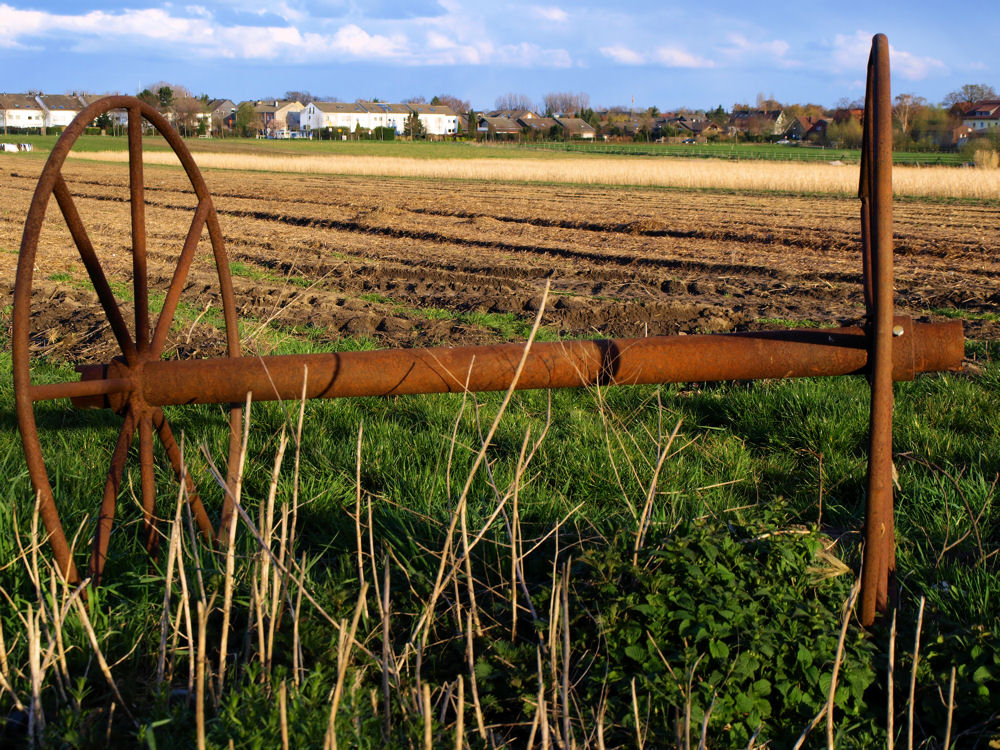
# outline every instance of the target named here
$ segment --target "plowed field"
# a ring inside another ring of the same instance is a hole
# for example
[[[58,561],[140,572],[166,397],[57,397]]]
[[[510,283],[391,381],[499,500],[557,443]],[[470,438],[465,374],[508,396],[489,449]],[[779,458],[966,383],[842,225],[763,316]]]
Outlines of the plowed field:
[[[862,312],[857,201],[848,199],[546,185],[225,172],[207,173],[234,270],[234,284],[245,335],[267,331],[261,349],[284,331],[324,341],[348,336],[374,339],[384,347],[493,342],[524,335],[548,279],[553,291],[543,320],[549,335],[572,337],[714,332],[857,319]],[[896,298],[900,313],[923,319],[963,316],[969,338],[996,339],[1000,333],[996,311],[1000,296],[1000,210],[984,205],[906,202],[896,204]],[[34,287],[36,345],[71,360],[104,359],[113,351],[108,327],[53,199],[40,246]],[[131,269],[127,172],[120,166],[76,162],[63,169],[78,208],[124,310],[129,309]],[[146,167],[150,287],[166,290],[193,214],[194,196],[183,173],[175,169]],[[218,286],[206,234],[188,280],[172,343],[183,357],[217,352]],[[0,283],[11,291],[23,225],[42,161],[0,158],[0,248],[8,259],[0,270]]]

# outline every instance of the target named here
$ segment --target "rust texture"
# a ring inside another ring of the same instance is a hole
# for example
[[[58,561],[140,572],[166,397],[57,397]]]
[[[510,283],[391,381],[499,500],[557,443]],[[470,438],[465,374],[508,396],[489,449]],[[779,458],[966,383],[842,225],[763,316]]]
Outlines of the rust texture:
[[[306,398],[331,398],[506,390],[511,385],[525,345],[519,344],[449,348],[405,349],[231,359],[148,362],[137,379],[121,378],[122,364],[81,367],[83,382],[74,385],[83,390],[86,384],[111,383],[115,386],[98,394],[74,397],[75,406],[111,408],[121,412],[136,397],[153,406],[242,402],[250,393],[255,401],[298,399],[305,385]],[[523,372],[514,387],[518,390],[575,387],[865,374],[868,370],[868,337],[862,328],[831,328],[749,333],[536,343],[529,350]],[[963,357],[962,323],[916,324],[906,318],[895,319],[903,334],[893,339],[892,379],[909,380],[918,372],[957,369]],[[55,385],[34,386],[31,393],[36,400],[53,397]]]
[[[895,567],[892,442],[893,394],[892,360],[894,320],[893,316],[892,115],[888,40],[880,34],[875,36],[869,61],[863,139],[867,165],[861,186],[863,247],[866,298],[870,331],[871,370],[869,376],[871,391],[869,434],[869,457],[866,491],[865,543],[862,565],[861,620],[865,626],[873,623],[876,611],[885,611]]]
[[[68,397],[76,407],[110,408],[123,416],[123,424],[111,457],[87,574],[98,583],[104,568],[118,495],[131,443],[138,433],[144,542],[150,552],[156,551],[154,441],[159,440],[177,477],[186,484],[192,513],[204,535],[217,541],[227,539],[234,509],[231,498],[238,462],[242,413],[238,405],[251,393],[253,400],[298,399],[304,390],[307,398],[328,398],[525,389],[865,374],[871,382],[869,462],[862,585],[862,622],[867,625],[886,607],[894,568],[892,488],[892,384],[921,372],[960,369],[965,348],[961,323],[921,324],[893,316],[891,108],[887,40],[878,34],[869,60],[860,187],[862,256],[867,324],[857,327],[675,337],[534,343],[525,356],[525,344],[240,358],[234,294],[219,223],[210,194],[184,142],[156,111],[132,97],[109,97],[86,108],[57,142],[43,171],[27,217],[18,266],[13,315],[13,349],[15,402],[28,467],[59,570],[70,580],[79,580],[61,524],[41,453],[32,403]],[[108,364],[79,367],[80,381],[32,385],[29,357],[31,283],[38,241],[49,197],[54,194],[122,354]],[[130,185],[135,313],[134,336],[120,310],[60,169],[73,143],[90,121],[111,109],[126,109],[129,119]],[[142,152],[143,119],[163,135],[180,158],[199,200],[158,319],[149,318]],[[229,357],[212,360],[163,361],[160,357],[201,236],[207,228],[218,270]],[[230,404],[228,485],[218,529],[214,529],[190,476],[162,406],[211,403]],[[523,355],[526,363],[515,384],[515,373]]]

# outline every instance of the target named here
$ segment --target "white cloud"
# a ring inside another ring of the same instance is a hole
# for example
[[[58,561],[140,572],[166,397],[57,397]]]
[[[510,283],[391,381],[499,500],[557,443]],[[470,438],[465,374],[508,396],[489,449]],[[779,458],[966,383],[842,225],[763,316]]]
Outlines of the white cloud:
[[[753,41],[738,33],[731,33],[726,36],[727,44],[721,48],[724,52],[736,58],[757,57],[763,57],[778,61],[784,59],[791,47],[785,40],[760,41]]]
[[[282,17],[285,22],[258,26],[222,23],[205,5],[169,6],[139,10],[92,11],[74,15],[21,10],[0,2],[0,48],[23,47],[26,40],[61,40],[75,50],[91,52],[134,47],[153,53],[219,59],[282,60],[288,62],[316,62],[334,60],[392,61],[402,65],[492,64],[513,67],[571,68],[574,59],[566,49],[546,47],[529,41],[494,42],[478,18],[462,16],[460,8],[441,18],[398,21],[355,21],[315,18],[299,20],[302,15],[290,2],[281,1],[269,11]],[[565,17],[565,12],[554,6],[540,7],[549,19],[558,20]]]
[[[831,61],[835,69],[840,72],[863,70],[867,64],[872,43],[872,35],[862,30],[858,30],[852,35],[836,34],[832,46]],[[933,74],[946,74],[949,70],[942,60],[927,56],[921,56],[893,47],[890,43],[890,66],[893,76],[909,80],[921,80]]]
[[[711,68],[715,67],[715,63],[711,60],[694,55],[679,47],[659,47],[654,54],[654,59],[661,64],[667,67],[686,68]]]
[[[921,80],[935,73],[948,73],[948,68],[942,61],[935,58],[924,56],[918,56],[908,52],[895,49],[890,45],[891,70],[908,80]]]
[[[641,54],[629,48],[619,45],[608,47],[600,47],[600,53],[617,63],[625,65],[642,65],[645,61]]]
[[[554,6],[533,6],[531,10],[534,15],[544,20],[552,22],[563,23],[567,21],[569,17],[566,11],[561,8]]]
[[[546,49],[532,43],[523,42],[515,45],[501,45],[495,48],[495,55],[491,62],[516,67],[544,67],[567,68],[572,66],[572,58],[566,50],[560,49]]]

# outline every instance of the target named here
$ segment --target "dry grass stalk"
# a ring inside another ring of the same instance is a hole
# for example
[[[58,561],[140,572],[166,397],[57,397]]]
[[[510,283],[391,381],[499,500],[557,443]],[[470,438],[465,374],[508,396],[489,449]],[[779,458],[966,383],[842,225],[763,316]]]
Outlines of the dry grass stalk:
[[[467,514],[468,504],[463,502],[460,513],[460,527],[462,546],[462,559],[466,581],[467,594],[472,615],[472,620],[475,626],[476,636],[482,636],[483,630],[479,616],[476,596],[475,583],[472,570],[470,553],[472,547],[469,541]],[[488,529],[492,519],[483,528],[483,534]],[[493,519],[497,515],[503,504],[499,504]]]
[[[490,159],[417,159],[397,157],[324,155],[318,156],[274,156],[199,152],[197,161],[202,168],[325,174],[346,174],[372,176],[397,176],[472,180],[642,186],[664,186],[697,189],[768,190],[848,195],[856,192],[860,167],[820,163],[747,161],[735,162],[718,159],[696,159],[649,157],[600,157],[544,159],[530,158]],[[1000,198],[1000,174],[993,170],[983,172],[955,167],[921,167],[893,166],[893,191],[896,196],[938,196],[987,199]],[[128,159],[127,152],[102,152],[70,153],[71,158],[122,163]],[[145,151],[144,162],[151,164],[177,164],[174,153]]]
[[[365,586],[365,568],[361,522],[362,487],[361,482],[361,461],[363,429],[363,420],[359,425],[357,440],[356,459],[356,498],[354,518],[355,522],[357,553],[357,567],[359,586]],[[366,602],[365,604],[364,615],[367,621],[369,615]]]
[[[68,686],[71,681],[67,661],[63,633],[63,627],[65,618],[69,605],[67,601],[68,593],[68,583],[57,574],[53,566],[48,564],[49,593],[52,610],[53,632],[55,637],[53,661],[57,678],[56,685],[64,701],[70,703],[75,711],[79,711],[79,705],[74,695],[69,694],[63,689],[63,685]],[[59,604],[60,598],[57,590],[58,586],[57,580],[62,580],[62,605]]]
[[[895,644],[897,624],[897,610],[893,609],[888,648],[887,697],[887,750],[893,750],[894,746],[894,683],[895,661]]]
[[[456,721],[455,738],[455,750],[463,750],[465,743],[464,737],[465,733],[464,723],[465,707],[464,677],[460,674],[457,680],[458,684],[457,691]]]
[[[283,679],[279,688],[279,711],[282,746],[283,750],[288,750],[289,746],[289,735],[287,713],[287,683]]]
[[[908,750],[912,750],[914,737],[913,730],[915,693],[918,666],[919,662],[919,650],[925,604],[925,597],[922,596],[920,600],[915,638],[910,680],[908,702],[907,724]]]
[[[297,582],[297,587],[293,618],[293,632],[292,636],[293,644],[292,654],[293,660],[293,676],[296,687],[300,685],[301,679],[305,671],[305,667],[303,663],[303,655],[300,636],[300,623],[301,607],[304,589],[301,578]],[[300,570],[305,568],[305,557],[303,553],[299,566]]]
[[[449,583],[445,576],[445,572],[448,568],[449,552],[458,522],[462,514],[474,479],[513,394],[517,383],[523,370],[534,339],[540,326],[552,282],[547,280],[533,326],[525,343],[522,355],[509,386],[488,432],[468,474],[446,534],[446,542],[442,552],[432,592],[414,632],[411,644],[419,632],[422,650],[426,646],[431,623],[438,599]]]
[[[391,713],[390,664],[392,653],[390,639],[391,635],[390,626],[390,613],[391,601],[390,594],[391,582],[389,562],[387,555],[383,561],[383,582],[380,605],[382,631],[381,674],[383,697],[383,738],[387,743],[391,735]]]
[[[474,638],[471,614],[468,614],[466,622],[466,656],[470,677],[470,685],[473,701],[473,705],[477,723],[478,732],[482,740],[486,743],[488,736],[485,721],[480,702],[478,690],[478,685],[475,670]]]
[[[29,715],[29,737],[32,748],[36,743],[41,744],[45,726],[45,721],[41,698],[41,693],[44,676],[42,669],[40,639],[38,624],[38,616],[33,607],[29,604],[27,609],[26,630],[28,645],[29,666],[31,682],[31,697]]]
[[[75,598],[74,602],[95,657],[98,663],[100,670],[116,699],[129,718],[135,723],[135,719],[119,691],[100,646],[85,606],[80,598]]]
[[[643,509],[640,515],[633,555],[633,566],[638,566],[638,553],[644,542],[651,516],[652,506],[655,497],[659,477],[663,464],[670,453],[671,447],[683,421],[679,419],[668,439],[667,443],[661,450],[653,472]]]
[[[196,693],[195,698],[195,713],[196,739],[198,750],[204,750],[206,746],[205,731],[205,668],[207,657],[206,651],[207,647],[207,627],[208,609],[203,601],[199,599],[196,604],[198,624]]]
[[[1000,155],[997,151],[990,149],[977,149],[974,153],[974,163],[977,168],[986,169],[997,169],[1000,165]]]
[[[630,682],[633,712],[633,716],[635,724],[636,740],[636,747],[640,749],[644,747],[644,733],[642,727],[639,710],[637,693],[635,683],[635,677],[633,677]]]
[[[265,650],[262,655],[266,672],[270,672],[272,662],[275,628],[281,597],[280,585],[282,580],[278,565],[271,566],[271,560],[276,559],[277,564],[284,565],[285,530],[283,528],[279,538],[278,554],[270,553],[262,557],[260,564],[260,584],[262,596],[262,605],[266,607]],[[274,506],[281,467],[287,445],[286,429],[282,428],[277,452],[275,457],[266,506],[264,538],[267,540],[269,549],[274,533]]]
[[[943,750],[949,750],[951,743],[952,724],[955,702],[955,692],[956,668],[952,666],[950,674],[950,678],[948,699],[946,727],[945,737],[943,745]]]
[[[422,687],[422,703],[423,725],[423,744],[424,750],[433,750],[433,722],[430,685],[425,682]]]
[[[575,740],[572,734],[571,727],[569,676],[570,666],[571,643],[569,621],[569,583],[572,558],[571,556],[564,565],[560,591],[561,595],[563,654],[562,672],[561,695],[563,706],[563,736],[568,746],[575,746]]]
[[[842,621],[832,673],[826,708],[827,722],[826,726],[827,742],[829,750],[834,750],[834,715],[835,695],[841,663],[843,658],[846,636],[851,615],[853,612],[857,597],[860,591],[861,582],[859,578],[852,587],[847,601],[844,606],[843,611]]]
[[[171,526],[168,545],[167,559],[161,620],[161,631],[157,670],[157,685],[161,685],[166,677],[167,649],[167,642],[170,631],[170,613],[174,570],[177,563],[179,543],[179,510],[183,502],[186,484],[182,479],[179,483],[174,522]],[[176,625],[174,631],[175,635],[177,631]]]
[[[346,629],[346,620],[342,620],[338,642],[337,680],[332,695],[329,723],[324,745],[334,750],[337,748],[335,721],[343,691],[344,680],[349,666],[359,621],[365,602],[368,587],[366,583],[361,588],[351,622],[349,630]]]

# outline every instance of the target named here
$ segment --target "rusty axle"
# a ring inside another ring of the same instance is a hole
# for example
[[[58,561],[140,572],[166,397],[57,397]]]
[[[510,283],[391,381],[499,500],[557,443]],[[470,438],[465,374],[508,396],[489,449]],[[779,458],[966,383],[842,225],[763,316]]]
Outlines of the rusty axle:
[[[119,409],[136,394],[149,406],[242,402],[250,392],[255,401],[300,398],[304,382],[307,399],[507,390],[523,352],[523,343],[505,345],[371,351],[204,360],[150,361],[133,373],[124,362],[81,367],[82,382],[59,385],[32,386],[34,400],[70,395],[77,407],[108,407]],[[594,386],[846,375],[866,373],[868,365],[868,338],[861,328],[833,328],[690,336],[534,343],[515,388],[519,390]],[[897,317],[893,342],[893,380],[911,380],[916,373],[960,368],[964,341],[961,323],[919,324]]]

